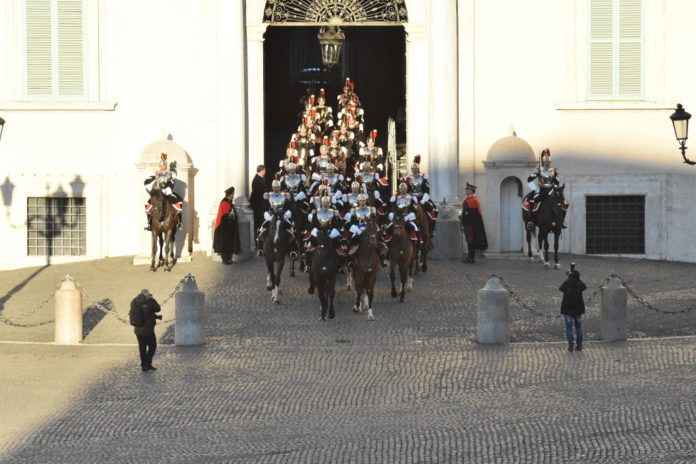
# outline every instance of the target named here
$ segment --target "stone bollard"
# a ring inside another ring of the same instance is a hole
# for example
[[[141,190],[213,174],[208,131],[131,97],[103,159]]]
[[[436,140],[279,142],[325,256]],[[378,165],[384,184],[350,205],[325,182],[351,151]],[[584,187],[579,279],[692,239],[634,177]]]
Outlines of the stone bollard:
[[[627,308],[627,290],[622,284],[620,278],[612,277],[606,285],[601,288],[601,307],[600,330],[600,336],[603,340],[611,342],[616,341],[623,341],[627,340],[627,334],[628,330],[626,308]]]
[[[55,327],[55,332],[54,339],[56,344],[68,345],[82,343],[83,335],[82,295],[71,276],[66,275],[54,295]]]
[[[505,344],[509,342],[510,338],[510,326],[509,309],[510,301],[509,292],[505,289],[500,280],[496,275],[491,275],[483,288],[478,291],[477,298],[477,339],[479,343],[490,344]]]
[[[204,332],[204,293],[198,290],[194,277],[188,273],[182,286],[175,296],[175,345],[182,346],[190,346],[201,345],[205,343]]]

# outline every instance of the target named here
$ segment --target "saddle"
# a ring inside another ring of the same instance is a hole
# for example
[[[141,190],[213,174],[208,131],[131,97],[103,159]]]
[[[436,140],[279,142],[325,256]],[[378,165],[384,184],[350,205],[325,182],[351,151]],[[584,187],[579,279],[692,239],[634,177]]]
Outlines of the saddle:
[[[532,204],[531,199],[533,195],[534,192],[529,192],[524,198],[521,207],[524,211],[531,212],[537,212],[539,209],[543,200],[533,203],[533,210],[532,208]]]

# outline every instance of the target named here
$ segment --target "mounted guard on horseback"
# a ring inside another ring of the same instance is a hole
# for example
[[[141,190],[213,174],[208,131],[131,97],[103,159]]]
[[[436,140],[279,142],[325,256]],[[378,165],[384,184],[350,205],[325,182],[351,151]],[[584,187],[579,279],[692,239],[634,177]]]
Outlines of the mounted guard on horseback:
[[[155,174],[148,177],[144,182],[145,188],[149,195],[152,196],[152,190],[155,185],[155,181],[159,182],[159,187],[167,200],[174,208],[177,211],[176,224],[176,230],[183,230],[183,222],[181,218],[181,214],[183,210],[183,198],[173,190],[177,176],[176,166],[176,162],[167,163],[167,153],[162,153],[158,169]],[[145,206],[145,211],[148,223],[144,230],[152,231],[152,210],[153,206],[150,198]]]
[[[272,191],[264,194],[264,197],[267,201],[267,211],[264,212],[264,222],[259,229],[258,242],[259,256],[261,252],[265,240],[268,233],[270,221],[274,220],[274,218],[282,220],[282,225],[289,237],[289,254],[291,258],[297,258],[297,248],[294,231],[294,225],[291,220],[292,214],[290,195],[286,192],[281,191],[281,182],[277,179],[272,182]]]
[[[328,195],[320,196],[320,208],[309,215],[308,235],[304,259],[305,269],[310,270],[311,255],[315,252],[317,244],[317,237],[320,231],[327,232],[329,237],[332,241],[333,247],[336,253],[341,256],[346,256],[347,248],[341,242],[341,235],[339,231],[343,228],[342,221],[337,210],[332,207],[332,197]]]
[[[539,167],[527,179],[531,191],[526,195],[522,205],[523,210],[531,213],[532,223],[532,227],[537,226],[537,213],[542,203],[552,190],[557,190],[560,185],[557,169],[551,165],[550,150],[547,148],[542,151]],[[563,221],[562,228],[566,228],[565,218],[569,204],[565,200],[562,205],[563,213]],[[527,228],[531,227],[528,223]]]
[[[351,209],[350,213],[346,214],[346,221],[345,228],[352,234],[349,239],[348,252],[348,256],[353,259],[360,246],[360,237],[369,221],[377,219],[375,207],[367,206],[368,196],[364,193],[360,193],[357,197],[357,203],[355,207]],[[379,254],[383,267],[389,263],[387,258],[388,248],[382,236],[378,245],[380,246]]]
[[[409,193],[414,196],[425,212],[428,219],[429,229],[431,237],[435,237],[435,230],[438,214],[438,210],[431,198],[429,194],[430,190],[428,175],[420,172],[420,167],[421,155],[416,155],[413,162],[410,175],[405,176],[404,181],[409,187]]]
[[[408,193],[408,188],[407,184],[402,182],[399,186],[397,194],[390,199],[390,206],[392,211],[389,214],[390,223],[384,228],[385,232],[385,236],[384,241],[388,244],[392,238],[394,223],[394,215],[398,214],[404,219],[406,230],[410,239],[417,251],[422,243],[419,233],[419,229],[415,222],[416,220],[416,199],[412,195]]]

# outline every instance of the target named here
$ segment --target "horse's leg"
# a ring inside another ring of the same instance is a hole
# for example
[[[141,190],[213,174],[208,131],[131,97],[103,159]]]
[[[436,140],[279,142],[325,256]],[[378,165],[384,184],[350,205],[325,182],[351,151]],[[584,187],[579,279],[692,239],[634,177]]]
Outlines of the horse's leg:
[[[328,319],[334,319],[335,317],[334,301],[335,293],[336,275],[327,279],[327,296],[329,308],[328,313]]]
[[[408,275],[406,285],[406,291],[410,292],[413,291],[413,280],[414,270],[417,274],[418,266],[418,259],[417,255],[412,255],[412,258],[409,263],[407,269]]]
[[[421,261],[422,257],[421,256],[421,251],[419,250],[414,250],[414,259],[416,263],[415,268],[415,274],[418,274],[420,270],[419,269],[420,266],[419,265]]]
[[[544,237],[544,266],[549,269],[550,265],[548,261],[548,254],[549,244],[548,233],[546,233]]]
[[[401,282],[400,301],[401,303],[405,302],[405,295],[407,279],[409,271],[410,262],[401,262],[399,268]]]
[[[284,266],[284,255],[279,255],[279,261],[276,261],[276,266],[277,264],[275,279],[274,283],[275,301],[276,304],[280,304],[280,286],[282,270]]]
[[[422,253],[421,260],[421,269],[423,273],[426,273],[428,268],[427,261],[427,255],[428,251],[427,246],[429,246],[429,242],[428,244],[424,244],[424,245],[421,252]]]
[[[535,262],[534,261],[534,257],[533,259],[531,240],[532,242],[532,233],[531,229],[527,228],[526,231],[526,238],[528,249],[528,261],[531,263]]]
[[[353,288],[357,288],[357,284],[352,276],[353,272],[349,269],[346,273],[346,285],[345,290],[349,291],[353,289]]]
[[[554,231],[554,268],[558,271],[561,267],[558,257],[558,250],[559,246],[560,232],[556,231]]]
[[[174,234],[172,231],[176,229],[170,229],[165,235],[165,272],[170,272],[174,264],[173,258],[174,244],[173,238]]]
[[[374,288],[377,274],[374,270],[369,276],[366,288],[368,302],[368,320],[375,320],[375,317],[373,313],[373,308],[372,308],[374,296]]]
[[[155,234],[155,233],[154,229],[151,234],[151,242],[152,246],[151,249],[152,253],[151,258],[151,266],[150,271],[152,272],[156,272],[157,268],[155,265],[155,261],[157,254],[157,242],[158,238]]]
[[[541,231],[541,228],[538,233],[538,243],[539,263],[543,265],[545,261],[544,257],[543,248],[544,236]]]
[[[290,277],[295,277],[295,263],[296,259],[294,258],[290,258]]]
[[[273,257],[267,254],[263,254],[266,259],[267,271],[266,290],[271,291],[273,287],[274,277],[274,264]]]
[[[317,288],[321,306],[321,320],[324,321],[326,320],[327,306],[327,298],[325,286],[325,282],[323,280],[317,283]]]
[[[163,252],[164,248],[164,235],[161,231],[158,235],[159,250],[159,254],[158,267],[159,267],[164,264]]]
[[[395,286],[395,272],[394,265],[390,265],[389,268],[389,275],[391,283],[391,297],[393,298],[397,296],[397,292]]]

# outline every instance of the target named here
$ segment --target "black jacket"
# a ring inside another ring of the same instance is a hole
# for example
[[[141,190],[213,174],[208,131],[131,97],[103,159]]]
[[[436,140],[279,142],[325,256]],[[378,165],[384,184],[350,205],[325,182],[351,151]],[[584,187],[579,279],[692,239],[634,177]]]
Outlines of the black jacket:
[[[561,315],[579,316],[585,313],[585,306],[582,293],[587,287],[580,279],[570,276],[560,285],[559,290],[564,293],[561,305]]]
[[[251,189],[251,193],[249,198],[249,202],[252,209],[256,213],[263,212],[265,205],[265,201],[263,197],[266,190],[265,183],[265,179],[257,174],[253,178]]]
[[[140,293],[137,297],[132,300],[131,306],[139,305],[143,308],[144,318],[144,324],[141,326],[134,327],[134,331],[136,335],[154,335],[155,333],[154,328],[156,324],[155,317],[156,313],[160,312],[161,308],[157,301],[153,298],[149,299]]]

